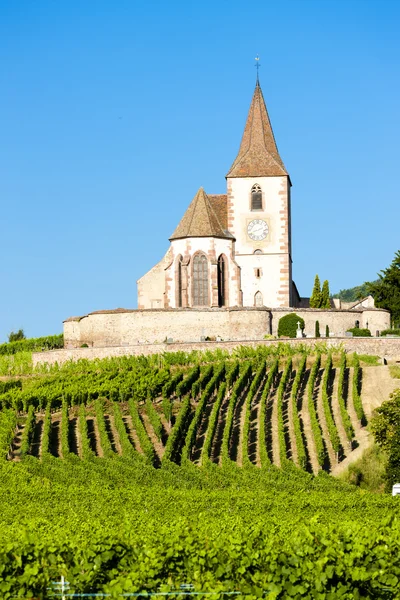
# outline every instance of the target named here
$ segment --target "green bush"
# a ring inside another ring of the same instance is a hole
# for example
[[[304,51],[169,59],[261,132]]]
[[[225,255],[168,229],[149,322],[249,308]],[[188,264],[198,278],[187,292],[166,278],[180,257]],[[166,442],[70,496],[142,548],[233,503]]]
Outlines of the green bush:
[[[48,350],[60,348],[63,348],[64,344],[63,333],[58,335],[48,336],[37,338],[22,339],[6,343],[0,344],[0,355],[9,355],[24,351],[35,351]]]
[[[8,337],[8,341],[10,342],[14,342],[19,341],[26,339],[23,329],[19,329],[17,332],[11,331]]]
[[[318,338],[320,337],[320,330],[319,321],[317,320],[315,324],[315,337]]]
[[[380,335],[382,336],[391,335],[396,335],[400,336],[400,329],[389,329],[381,331]]]
[[[355,328],[348,329],[347,331],[352,333],[354,337],[371,337],[371,332],[369,329],[363,328],[353,327]]]
[[[330,332],[329,325],[326,325],[326,334],[325,332],[326,338],[329,338]]]
[[[304,331],[305,324],[304,320],[295,313],[291,313],[286,315],[279,320],[278,329],[278,336],[282,336],[294,338],[296,337],[297,323],[300,322],[300,328]]]

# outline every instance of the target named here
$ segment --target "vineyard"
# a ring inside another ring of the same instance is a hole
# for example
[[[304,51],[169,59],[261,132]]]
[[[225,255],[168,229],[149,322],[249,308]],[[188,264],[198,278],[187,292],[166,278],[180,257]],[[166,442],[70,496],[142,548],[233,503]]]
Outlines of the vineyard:
[[[315,474],[321,469],[330,472],[358,445],[357,436],[366,422],[361,399],[361,370],[359,357],[317,352],[311,355],[304,353],[291,356],[269,355],[253,351],[253,356],[213,360],[209,363],[190,365],[175,364],[171,365],[154,364],[154,359],[128,358],[107,361],[93,366],[88,364],[72,366],[25,380],[13,379],[3,382],[0,390],[2,451],[10,460],[19,461],[30,455],[44,460],[49,455],[65,460],[74,454],[83,460],[120,455],[125,458],[144,460],[157,468],[168,460],[180,464],[190,461],[201,467],[210,461],[218,465],[225,465],[232,461],[242,467],[275,465],[283,468],[288,462]]]
[[[238,597],[380,599],[400,597],[400,504],[389,495],[368,493],[329,475],[362,446],[368,405],[361,400],[368,383],[365,366],[372,357],[328,353],[323,345],[297,353],[283,343],[269,350],[240,348],[234,353],[180,353],[138,358],[128,357],[76,363],[29,372],[28,376],[3,378],[0,382],[0,598],[54,598],[61,578],[68,583],[66,592],[119,598],[133,594],[139,598],[153,592],[176,598],[193,591],[200,597],[221,599],[234,592]]]

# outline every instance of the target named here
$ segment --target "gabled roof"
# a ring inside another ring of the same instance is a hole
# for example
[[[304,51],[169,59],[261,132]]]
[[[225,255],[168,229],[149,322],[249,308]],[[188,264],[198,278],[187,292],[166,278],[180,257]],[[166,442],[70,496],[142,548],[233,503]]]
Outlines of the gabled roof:
[[[246,123],[240,147],[239,152],[227,176],[228,177],[251,177],[288,176],[287,172],[279,154],[266,107],[261,88],[257,82]]]
[[[196,194],[176,229],[170,239],[170,240],[188,237],[216,237],[233,239],[233,236],[226,230],[226,222],[221,222],[221,216],[225,221],[224,214],[223,201],[219,200],[223,196],[212,196],[213,202],[209,198],[202,187],[201,187]]]

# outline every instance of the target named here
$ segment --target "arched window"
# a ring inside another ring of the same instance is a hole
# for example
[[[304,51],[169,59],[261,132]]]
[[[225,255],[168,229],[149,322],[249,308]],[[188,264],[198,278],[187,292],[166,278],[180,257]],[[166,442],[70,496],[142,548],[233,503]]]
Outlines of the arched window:
[[[263,306],[263,297],[261,292],[259,291],[257,291],[254,297],[254,305],[257,306]]]
[[[176,297],[177,301],[176,303],[177,307],[182,307],[182,256],[177,257],[176,276]]]
[[[262,205],[262,192],[261,188],[259,184],[254,184],[251,190],[251,210],[262,210],[263,206]]]
[[[204,254],[196,254],[193,259],[193,280],[192,284],[193,292],[193,306],[208,306],[208,260]]]
[[[226,306],[226,260],[224,256],[220,255],[218,259],[217,271],[218,275],[218,306],[221,307]]]
[[[260,249],[256,249],[254,252],[254,254],[263,254],[262,250]]]

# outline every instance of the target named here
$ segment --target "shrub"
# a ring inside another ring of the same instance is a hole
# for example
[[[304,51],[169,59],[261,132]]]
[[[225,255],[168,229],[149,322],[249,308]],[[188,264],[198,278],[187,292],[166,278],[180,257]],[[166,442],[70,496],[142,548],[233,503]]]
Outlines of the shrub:
[[[381,331],[380,335],[382,336],[391,335],[396,335],[400,336],[400,329],[389,329]]]
[[[325,334],[328,339],[330,335],[330,332],[329,325],[326,325],[326,331],[325,329],[326,333]]]
[[[8,340],[9,342],[13,342],[20,341],[26,339],[23,329],[20,329],[16,332],[11,331],[9,335],[8,336]]]
[[[305,324],[304,320],[295,313],[291,313],[286,315],[279,320],[278,329],[278,336],[284,336],[294,338],[296,337],[297,327],[297,323],[300,322],[300,328],[304,331]]]
[[[319,321],[317,320],[315,324],[315,337],[318,338],[320,337],[320,330]]]
[[[352,333],[354,337],[371,337],[371,333],[369,329],[363,328],[353,327],[355,328],[348,329],[347,331]]]

